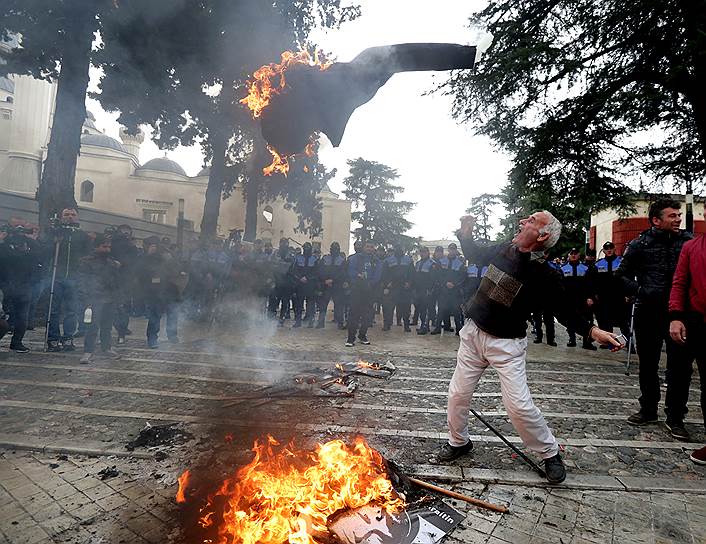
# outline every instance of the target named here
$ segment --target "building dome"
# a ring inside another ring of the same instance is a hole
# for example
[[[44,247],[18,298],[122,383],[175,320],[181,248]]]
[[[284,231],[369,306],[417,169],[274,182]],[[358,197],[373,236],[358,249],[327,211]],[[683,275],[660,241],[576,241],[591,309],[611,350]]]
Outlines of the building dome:
[[[197,177],[209,176],[210,174],[210,167],[206,166],[207,167],[202,168],[200,172],[198,173]]]
[[[0,77],[0,91],[4,91],[10,94],[14,94],[15,89],[15,85],[13,81],[5,77]]]
[[[94,115],[91,111],[87,110],[86,111],[86,117],[88,120],[95,121],[96,119]]]
[[[127,153],[126,149],[120,142],[113,138],[104,134],[85,134],[81,136],[81,145],[90,145],[100,147],[109,148],[123,153]]]
[[[162,158],[155,158],[150,160],[146,163],[138,168],[138,170],[149,170],[167,172],[187,177],[187,175],[183,168],[176,162],[163,156]]]

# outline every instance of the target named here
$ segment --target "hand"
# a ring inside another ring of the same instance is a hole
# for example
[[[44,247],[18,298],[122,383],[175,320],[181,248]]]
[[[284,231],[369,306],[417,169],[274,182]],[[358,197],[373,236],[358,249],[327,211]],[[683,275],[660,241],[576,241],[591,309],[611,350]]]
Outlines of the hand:
[[[460,218],[461,223],[460,234],[464,237],[468,237],[472,236],[474,227],[476,220],[475,216],[470,215],[466,215]]]
[[[671,321],[669,330],[670,336],[674,342],[681,345],[685,345],[687,340],[685,324],[679,320]]]
[[[308,281],[306,277],[302,277],[301,279],[300,277],[300,282],[303,283],[307,283],[307,281]]]
[[[586,300],[586,304],[589,308],[593,306],[594,302],[591,298],[589,298]]]
[[[449,289],[453,289],[455,286],[455,284],[451,282],[447,282],[446,285],[447,288]]]
[[[598,342],[603,345],[612,346],[611,351],[616,352],[622,349],[624,345],[616,339],[615,335],[610,332],[602,330],[597,327],[593,327],[590,332],[590,337],[594,340]]]
[[[325,280],[325,285],[328,287],[332,287],[333,283],[333,281],[332,279],[329,279]]]

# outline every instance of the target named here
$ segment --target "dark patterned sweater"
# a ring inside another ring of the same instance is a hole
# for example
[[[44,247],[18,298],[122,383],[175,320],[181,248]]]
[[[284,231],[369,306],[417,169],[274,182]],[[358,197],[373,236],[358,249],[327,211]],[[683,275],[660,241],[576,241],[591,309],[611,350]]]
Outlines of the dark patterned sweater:
[[[562,324],[574,330],[583,337],[588,333],[593,326],[578,314],[576,306],[568,303],[561,276],[558,272],[548,267],[542,259],[535,259],[529,252],[521,252],[513,245],[509,243],[482,245],[476,243],[473,239],[459,237],[464,255],[479,267],[488,266],[488,270],[475,294],[463,305],[464,315],[473,320],[480,329],[493,336],[501,338],[522,338],[526,336],[527,322],[530,318],[531,312],[540,308],[551,310]]]

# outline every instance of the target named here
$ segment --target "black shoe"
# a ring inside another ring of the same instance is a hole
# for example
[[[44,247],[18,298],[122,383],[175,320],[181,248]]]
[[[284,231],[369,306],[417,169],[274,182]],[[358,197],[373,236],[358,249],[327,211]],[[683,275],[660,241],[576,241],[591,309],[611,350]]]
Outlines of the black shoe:
[[[73,343],[73,339],[71,338],[66,340],[62,341],[62,351],[71,352],[75,351],[75,347]]]
[[[11,343],[10,348],[11,350],[16,352],[17,353],[26,353],[31,352],[29,348],[20,343],[14,346]]]
[[[433,464],[445,463],[456,459],[472,451],[473,447],[472,441],[469,441],[468,443],[462,446],[455,447],[446,442],[440,450],[428,460]]]
[[[425,335],[429,333],[428,329],[422,328],[420,329],[418,329],[417,332],[418,335]]]
[[[348,340],[345,344],[345,347],[353,347],[355,344],[355,342],[353,341]]]
[[[370,342],[367,337],[368,336],[362,336],[364,337],[359,337],[359,340],[361,344],[365,345],[369,345],[370,343]]]
[[[557,347],[557,343],[553,340],[551,341],[547,341],[547,344],[548,346]]]
[[[597,347],[595,345],[588,343],[582,345],[582,348],[588,350],[593,351],[597,351]]]
[[[61,352],[63,349],[61,345],[58,341],[52,340],[48,342],[48,346],[47,351],[52,352]]]
[[[452,327],[448,326],[449,327],[445,327],[442,329],[446,332],[453,332],[454,329]]]
[[[554,484],[562,483],[566,477],[566,470],[563,462],[559,454],[558,454],[550,458],[544,460],[544,468],[548,482]]]
[[[665,425],[670,432],[671,436],[676,439],[684,441],[690,441],[691,438],[690,435],[684,426],[683,422],[674,422],[666,421]]]
[[[436,328],[429,334],[433,335],[437,335],[441,334],[441,329]]]
[[[575,341],[570,341],[567,343],[567,347],[576,347],[576,345],[577,345]]]
[[[541,337],[536,337],[533,342],[535,344],[541,344],[543,340]]]
[[[301,321],[295,321],[295,322],[292,326],[292,328],[300,328],[302,326]]]
[[[26,328],[26,330],[31,331],[35,330],[35,327],[32,325],[28,325]]]
[[[599,347],[604,350],[611,349],[611,346],[607,345],[605,345],[601,344]]]
[[[641,411],[640,411],[628,417],[627,422],[634,426],[641,426],[653,423],[657,423],[658,419],[656,415],[646,415]]]

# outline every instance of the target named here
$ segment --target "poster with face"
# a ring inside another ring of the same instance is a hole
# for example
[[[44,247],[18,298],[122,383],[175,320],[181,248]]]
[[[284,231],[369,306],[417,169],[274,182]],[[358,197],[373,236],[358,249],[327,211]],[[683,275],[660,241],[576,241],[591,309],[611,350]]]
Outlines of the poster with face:
[[[421,506],[410,508],[396,514],[391,514],[379,505],[371,504],[341,514],[330,524],[329,529],[342,544],[435,544],[452,531],[464,519],[464,515],[442,501],[438,500]]]

